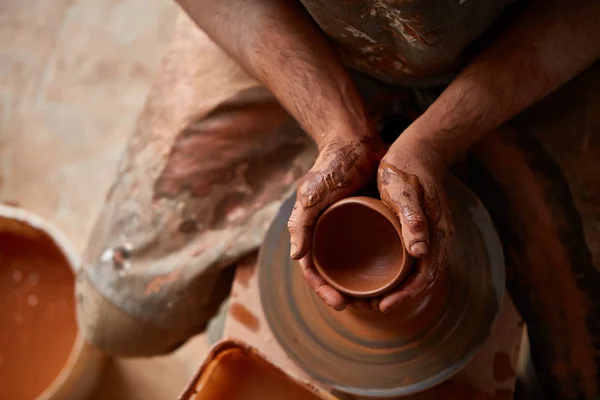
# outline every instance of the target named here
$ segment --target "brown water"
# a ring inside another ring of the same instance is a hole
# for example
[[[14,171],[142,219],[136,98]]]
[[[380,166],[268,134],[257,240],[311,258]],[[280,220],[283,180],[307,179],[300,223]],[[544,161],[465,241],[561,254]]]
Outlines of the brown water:
[[[44,235],[33,239],[6,232],[0,232],[0,398],[15,400],[35,399],[54,380],[67,360],[77,334],[73,288],[74,278],[66,259],[50,238]]]

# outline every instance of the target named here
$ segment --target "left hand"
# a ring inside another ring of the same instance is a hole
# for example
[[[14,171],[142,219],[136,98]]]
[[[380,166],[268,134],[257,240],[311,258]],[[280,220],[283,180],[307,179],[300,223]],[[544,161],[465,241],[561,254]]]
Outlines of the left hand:
[[[306,281],[313,290],[319,295],[326,304],[337,310],[343,310],[348,302],[347,297],[326,283],[313,265],[311,248],[313,231],[315,222],[321,212],[335,202],[351,195],[363,186],[374,173],[383,154],[383,146],[378,136],[365,136],[359,139],[342,135],[338,135],[320,144],[319,155],[313,167],[299,182],[296,201],[294,208],[288,222],[288,228],[290,235],[290,257],[299,261]]]
[[[370,300],[369,308],[378,309],[383,312],[423,293],[432,286],[445,267],[446,255],[454,230],[451,214],[446,199],[443,183],[447,168],[445,158],[434,148],[424,142],[408,128],[396,141],[381,161],[378,172],[378,187],[382,201],[396,213],[400,220],[404,244],[408,252],[416,259],[415,270],[398,288],[382,297]],[[366,305],[358,303],[356,308],[362,308]]]

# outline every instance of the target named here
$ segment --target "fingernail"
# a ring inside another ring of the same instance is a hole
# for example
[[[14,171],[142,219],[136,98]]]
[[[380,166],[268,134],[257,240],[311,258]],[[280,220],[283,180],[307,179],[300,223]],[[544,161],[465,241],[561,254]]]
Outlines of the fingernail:
[[[296,245],[295,244],[291,244],[290,251],[290,257],[295,260],[299,253],[299,251]]]
[[[419,257],[425,256],[427,254],[428,248],[427,243],[423,241],[419,241],[412,244],[411,243],[410,249],[411,253]]]
[[[380,312],[385,313],[389,312],[389,311],[394,309],[397,306],[393,305],[386,305],[383,307],[380,306],[379,309]]]

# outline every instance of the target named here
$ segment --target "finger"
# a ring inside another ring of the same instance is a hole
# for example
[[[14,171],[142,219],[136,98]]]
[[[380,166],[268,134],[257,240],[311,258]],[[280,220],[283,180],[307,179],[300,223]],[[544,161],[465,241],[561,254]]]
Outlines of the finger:
[[[297,260],[305,257],[311,246],[312,232],[315,221],[321,209],[316,207],[308,209],[305,209],[302,205],[300,200],[297,200],[295,204],[292,212],[288,221],[288,230],[290,234],[290,257]]]
[[[370,298],[369,301],[369,305],[371,310],[375,311],[379,311],[380,309],[380,303],[382,299],[381,297],[376,297],[374,298]]]
[[[360,311],[370,311],[371,309],[370,304],[368,299],[360,298],[352,298],[348,299],[348,305],[353,308]]]
[[[288,228],[290,235],[290,255],[292,259],[301,259],[307,254],[311,246],[313,229],[316,220],[322,211],[330,205],[354,192],[360,185],[356,183],[342,188],[338,187],[329,175],[325,176],[317,173],[311,173],[310,171],[300,185],[297,194],[297,199],[292,212],[288,221]]]
[[[314,267],[308,255],[299,261],[299,263],[303,271],[304,277],[309,286],[317,293],[326,304],[338,311],[343,310],[347,304],[347,298],[338,291],[326,283]]]
[[[428,265],[432,257],[427,257],[427,258],[417,263],[417,270],[399,289],[395,290],[383,297],[379,304],[379,310],[385,312],[400,305],[406,301],[420,295],[427,288],[431,278],[430,274],[432,271],[431,265]]]
[[[399,289],[392,292],[385,296],[381,301],[379,305],[379,309],[384,312],[400,305],[407,300],[411,299],[420,295],[435,283],[443,273],[446,266],[446,257],[454,230],[450,211],[443,202],[445,212],[438,224],[438,228],[431,236],[431,241],[432,245],[430,253],[426,258],[419,260],[415,266],[416,270]]]
[[[427,221],[423,210],[418,201],[411,198],[406,198],[410,191],[403,191],[399,205],[398,216],[399,214],[401,224],[402,236],[406,248],[410,255],[417,258],[422,258],[426,256],[429,250],[429,233]]]
[[[421,206],[424,200],[423,189],[419,180],[415,175],[405,174],[404,178],[396,174],[391,175],[384,167],[379,170],[380,193],[382,191],[382,198],[386,204],[393,209],[400,219],[402,236],[405,246],[410,255],[417,258],[422,258],[426,256],[429,250],[430,241],[426,214]]]

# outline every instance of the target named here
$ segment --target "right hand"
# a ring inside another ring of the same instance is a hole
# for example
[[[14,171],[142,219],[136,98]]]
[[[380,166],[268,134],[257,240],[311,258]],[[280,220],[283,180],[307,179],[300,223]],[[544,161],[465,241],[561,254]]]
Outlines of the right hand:
[[[303,270],[306,281],[325,303],[337,310],[343,310],[347,304],[347,300],[345,296],[325,282],[313,265],[311,250],[313,229],[318,216],[330,205],[341,199],[351,196],[373,177],[380,160],[384,153],[384,148],[378,135],[374,134],[358,138],[347,139],[340,137],[334,138],[325,144],[321,144],[319,154],[313,167],[299,182],[296,201],[293,211],[288,222],[288,227],[291,237],[291,244],[290,255],[292,259],[298,260]]]

